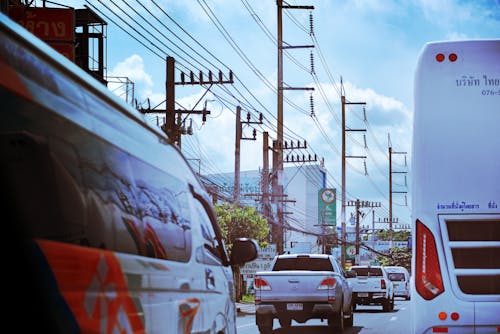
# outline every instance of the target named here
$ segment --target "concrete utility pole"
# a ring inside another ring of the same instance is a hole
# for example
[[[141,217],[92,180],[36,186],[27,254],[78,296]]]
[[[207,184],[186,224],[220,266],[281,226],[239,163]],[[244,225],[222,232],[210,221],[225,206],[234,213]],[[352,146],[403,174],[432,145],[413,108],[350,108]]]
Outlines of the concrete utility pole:
[[[264,216],[268,219],[270,218],[270,209],[269,205],[270,201],[269,202],[270,196],[269,187],[270,183],[269,166],[269,136],[268,132],[263,132],[263,165],[261,187],[262,199],[261,204],[262,202],[262,211]]]
[[[298,48],[298,46],[293,47],[291,46],[283,47],[282,13],[283,9],[307,9],[312,10],[315,6],[297,6],[283,5],[283,0],[277,0],[277,65],[278,69],[277,82],[277,143],[273,145],[273,151],[277,148],[276,159],[276,164],[274,164],[274,152],[273,155],[273,175],[272,190],[273,194],[272,199],[274,205],[277,209],[277,216],[279,228],[275,229],[277,234],[273,233],[273,242],[277,242],[277,250],[278,254],[283,253],[283,228],[284,224],[283,213],[283,153],[281,149],[283,146],[283,91],[285,90],[283,83],[283,50],[286,48]],[[295,90],[314,90],[314,88],[294,88],[288,87],[285,89]],[[299,46],[302,47],[315,47],[313,46]]]
[[[173,57],[167,57],[166,62],[166,98],[165,121],[165,126],[164,131],[171,140],[178,143],[179,139],[177,135],[175,124],[176,113],[175,108],[175,61]]]
[[[341,79],[341,87],[342,123],[342,192],[341,223],[341,263],[343,267],[345,267],[346,261],[346,195],[346,170],[345,168],[346,158],[366,158],[366,156],[346,156],[346,131],[366,131],[366,129],[346,129],[345,120],[345,105],[366,105],[366,102],[347,102],[345,96],[343,85]]]
[[[243,137],[243,133],[242,124],[250,125],[251,124],[263,124],[263,116],[261,113],[259,116],[259,121],[251,121],[250,113],[247,113],[247,121],[243,122],[241,120],[241,107],[237,105],[236,114],[236,123],[235,130],[236,134],[235,139],[235,175],[234,184],[233,197],[234,203],[238,205],[240,201],[240,144],[241,140],[256,140],[256,129],[253,130],[253,137]]]
[[[161,113],[165,114],[165,123],[161,126],[162,130],[166,133],[169,139],[181,149],[181,137],[182,133],[181,128],[183,125],[182,115],[185,114],[189,115],[194,114],[199,114],[203,116],[204,122],[207,114],[211,112],[205,109],[201,110],[194,110],[195,106],[190,110],[175,109],[175,85],[203,85],[224,84],[230,84],[234,83],[232,70],[229,73],[229,80],[224,80],[222,72],[219,72],[218,77],[216,79],[210,70],[208,74],[208,80],[204,80],[204,75],[201,71],[197,77],[192,71],[189,75],[189,80],[186,80],[186,74],[182,72],[181,75],[181,80],[178,82],[175,81],[175,58],[168,56],[166,59],[166,110],[145,108],[139,108],[138,111],[145,114],[148,113]],[[208,92],[208,88],[197,103],[197,105]]]
[[[235,143],[235,164],[234,187],[233,191],[234,198],[234,202],[237,206],[240,201],[240,144],[242,132],[241,121],[240,117],[241,113],[241,107],[237,105],[236,112],[236,125],[235,130],[236,134]]]
[[[276,243],[277,251],[278,254],[282,254],[284,249],[283,244],[283,213],[281,198],[283,187],[279,175],[281,175],[279,167],[281,164],[279,163],[281,155],[278,153],[283,151],[278,150],[278,141],[273,139],[272,150],[272,167],[273,171],[272,176],[272,195],[271,200],[273,204],[277,211],[276,219],[273,219],[272,232],[272,242]]]
[[[360,213],[360,208],[371,208],[380,207],[381,203],[379,202],[361,201],[358,199],[355,201],[348,201],[347,206],[354,206],[355,208],[356,220],[356,236],[355,240],[356,248],[356,255],[360,254],[359,253],[360,245],[360,221],[359,217],[361,212]]]
[[[389,217],[388,221],[389,225],[389,236],[390,246],[392,249],[393,237],[393,223],[398,221],[393,220],[392,207],[392,194],[395,193],[408,193],[405,191],[393,191],[392,188],[392,174],[395,173],[404,174],[407,172],[398,171],[400,172],[394,172],[392,169],[392,155],[395,154],[405,154],[406,156],[406,152],[398,152],[392,151],[392,144],[390,139],[390,135],[388,135],[388,142],[389,164]],[[406,157],[405,160],[406,162]]]

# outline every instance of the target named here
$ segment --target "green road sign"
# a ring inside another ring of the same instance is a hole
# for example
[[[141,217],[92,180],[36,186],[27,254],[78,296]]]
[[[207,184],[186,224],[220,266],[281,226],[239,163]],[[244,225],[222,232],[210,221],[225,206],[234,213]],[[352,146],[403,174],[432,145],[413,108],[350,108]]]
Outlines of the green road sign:
[[[330,188],[324,188],[319,190],[318,195],[318,221],[319,225],[327,225],[336,226],[336,189]]]

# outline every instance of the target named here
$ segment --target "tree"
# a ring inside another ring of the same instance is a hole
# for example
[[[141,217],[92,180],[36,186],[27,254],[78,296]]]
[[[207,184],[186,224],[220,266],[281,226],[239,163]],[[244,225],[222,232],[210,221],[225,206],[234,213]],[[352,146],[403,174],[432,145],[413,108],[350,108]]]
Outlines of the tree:
[[[269,228],[267,220],[253,207],[247,206],[240,207],[226,202],[221,204],[216,204],[214,207],[222,232],[224,240],[229,251],[230,251],[233,243],[237,238],[250,238],[256,240],[262,248],[267,244],[269,233]],[[233,276],[235,284],[236,299],[239,301],[242,297],[242,279],[240,273],[240,268],[237,266],[233,266]]]
[[[256,208],[248,206],[239,207],[239,206],[225,202],[225,203],[215,205],[215,210],[222,232],[223,238],[229,250],[236,238],[250,238],[256,240],[261,246],[265,246],[269,233],[269,228],[267,220],[258,212]]]
[[[382,264],[380,265],[389,266],[400,266],[404,267],[410,271],[411,271],[411,260],[412,254],[411,250],[406,248],[392,247],[386,256],[379,255],[376,260]]]
[[[408,240],[411,233],[412,232],[405,230],[401,230],[403,231],[393,231],[393,241],[406,241]],[[381,240],[385,240],[385,241],[389,240],[389,230],[381,230],[377,232],[380,241]]]

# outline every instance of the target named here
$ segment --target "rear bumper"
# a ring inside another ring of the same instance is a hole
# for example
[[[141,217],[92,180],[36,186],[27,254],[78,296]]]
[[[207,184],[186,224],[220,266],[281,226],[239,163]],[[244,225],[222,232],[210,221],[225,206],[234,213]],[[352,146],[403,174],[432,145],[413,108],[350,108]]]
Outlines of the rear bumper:
[[[410,296],[410,292],[408,291],[404,292],[404,291],[400,292],[395,292],[394,296],[396,297],[400,297],[409,298]]]
[[[334,314],[339,312],[340,308],[340,301],[335,301],[334,304],[313,302],[301,303],[303,306],[303,310],[287,310],[287,303],[280,302],[278,303],[266,303],[256,304],[256,315],[278,317],[285,314],[292,318],[296,317],[317,318],[327,317]]]
[[[357,292],[353,293],[353,303],[360,304],[381,304],[388,299],[386,293],[384,292]]]

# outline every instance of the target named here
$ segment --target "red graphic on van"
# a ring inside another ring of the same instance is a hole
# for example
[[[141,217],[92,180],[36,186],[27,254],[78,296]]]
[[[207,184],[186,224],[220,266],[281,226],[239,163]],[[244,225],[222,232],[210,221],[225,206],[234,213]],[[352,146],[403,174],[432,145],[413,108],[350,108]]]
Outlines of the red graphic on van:
[[[66,244],[50,241],[40,240],[38,243],[51,267],[57,282],[60,291],[70,308],[79,326],[82,333],[145,333],[144,325],[133,299],[128,289],[126,281],[119,262],[113,252]]]
[[[139,227],[133,220],[128,218],[122,217],[122,219],[125,224],[135,243],[138,250],[139,255],[147,256],[162,259],[167,259],[167,253],[160,241],[154,230],[150,224],[146,223],[142,232]]]
[[[195,317],[199,309],[201,303],[199,299],[193,298],[183,301],[179,306],[179,310],[181,317],[183,333],[187,334],[191,333],[192,325]]]

